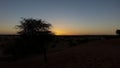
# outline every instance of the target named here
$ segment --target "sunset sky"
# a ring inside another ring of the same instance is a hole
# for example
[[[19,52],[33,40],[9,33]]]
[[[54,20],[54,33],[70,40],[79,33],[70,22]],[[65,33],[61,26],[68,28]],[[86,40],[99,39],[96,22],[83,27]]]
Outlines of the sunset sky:
[[[27,18],[31,18],[42,19],[52,24],[53,25],[52,30],[58,35],[93,35],[97,34],[99,35],[103,34],[107,35],[114,34],[116,29],[120,29],[120,0],[0,0],[0,34],[14,34],[18,31],[15,29],[15,25],[21,24],[19,22],[22,20],[21,17]]]

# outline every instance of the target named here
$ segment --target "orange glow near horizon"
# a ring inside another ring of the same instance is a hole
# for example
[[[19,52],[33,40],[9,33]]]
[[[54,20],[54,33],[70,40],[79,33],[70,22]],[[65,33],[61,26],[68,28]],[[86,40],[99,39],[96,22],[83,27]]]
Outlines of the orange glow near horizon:
[[[68,29],[62,29],[64,28],[58,29],[59,28],[55,29],[52,29],[53,33],[55,33],[55,35],[77,35],[78,33],[72,30]]]
[[[74,35],[76,33],[74,31],[66,28],[52,28],[52,32],[56,34],[54,35]]]
[[[57,35],[64,35],[68,34],[66,31],[58,29],[53,29],[55,30],[51,30]]]

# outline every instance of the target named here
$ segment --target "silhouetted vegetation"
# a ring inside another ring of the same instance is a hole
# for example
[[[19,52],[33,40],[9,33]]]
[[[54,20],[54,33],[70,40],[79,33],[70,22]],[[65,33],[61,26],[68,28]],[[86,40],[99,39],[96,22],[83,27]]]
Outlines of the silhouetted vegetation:
[[[21,22],[20,20],[20,25],[17,25],[17,29],[19,29],[18,34],[20,35],[19,39],[18,37],[16,41],[15,39],[15,44],[11,46],[8,46],[4,52],[4,53],[14,56],[12,57],[19,59],[17,58],[21,58],[32,55],[39,54],[43,53],[44,54],[44,58],[46,62],[47,60],[47,54],[46,56],[47,45],[49,45],[49,43],[53,40],[54,36],[54,35],[50,30],[50,29],[52,25],[43,21],[40,19],[36,20],[38,19],[28,18],[29,19],[24,18]]]
[[[120,30],[116,30],[116,34],[119,35],[120,35]]]

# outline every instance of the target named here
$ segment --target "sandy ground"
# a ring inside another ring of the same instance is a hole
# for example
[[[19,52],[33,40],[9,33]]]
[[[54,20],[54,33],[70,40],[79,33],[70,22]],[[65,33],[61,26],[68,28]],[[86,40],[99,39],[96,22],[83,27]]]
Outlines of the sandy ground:
[[[5,63],[0,63],[0,68],[120,68],[120,39],[115,39],[111,40],[105,40],[93,42],[91,42],[83,44],[73,47],[69,48],[65,50],[59,51],[61,52],[56,52],[48,54],[48,61],[49,62],[45,63],[42,56],[40,58],[39,56],[31,59],[22,60],[15,62],[8,63],[4,62]]]

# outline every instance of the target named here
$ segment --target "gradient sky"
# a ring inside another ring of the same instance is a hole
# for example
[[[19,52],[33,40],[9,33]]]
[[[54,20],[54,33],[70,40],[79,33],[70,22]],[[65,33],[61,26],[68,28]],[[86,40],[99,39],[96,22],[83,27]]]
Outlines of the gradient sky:
[[[21,17],[30,18],[35,18],[42,19],[52,24],[53,26],[52,30],[57,34],[68,34],[66,35],[75,34],[85,35],[98,34],[104,34],[108,35],[111,34],[115,34],[115,30],[118,29],[120,29],[120,0],[0,0],[0,34],[15,34],[17,30],[15,29],[15,25],[18,25],[20,20],[21,20]]]

